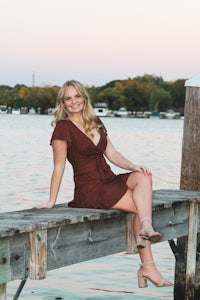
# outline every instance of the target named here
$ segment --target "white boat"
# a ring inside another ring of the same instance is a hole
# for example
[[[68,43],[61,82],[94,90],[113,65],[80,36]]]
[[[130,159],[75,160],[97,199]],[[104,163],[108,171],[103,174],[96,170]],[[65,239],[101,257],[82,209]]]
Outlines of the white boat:
[[[0,105],[0,114],[6,114],[8,112],[7,107],[6,105]]]
[[[107,103],[101,102],[97,103],[95,103],[93,108],[94,110],[94,114],[95,112],[96,116],[102,117],[106,117],[108,114],[108,107]]]
[[[128,112],[126,108],[125,107],[121,107],[120,109],[115,112],[116,117],[128,117]]]
[[[47,110],[47,114],[50,115],[54,115],[55,109],[56,108],[48,108]]]
[[[12,114],[20,114],[21,112],[20,108],[13,108],[12,110]]]
[[[159,118],[164,119],[180,119],[181,116],[179,112],[176,112],[172,110],[168,110],[167,112],[160,112],[159,114]]]
[[[36,111],[32,106],[29,110],[29,114],[36,114]]]
[[[132,111],[128,113],[128,117],[133,118],[150,118],[152,114],[150,111],[144,111],[146,112],[138,111]]]

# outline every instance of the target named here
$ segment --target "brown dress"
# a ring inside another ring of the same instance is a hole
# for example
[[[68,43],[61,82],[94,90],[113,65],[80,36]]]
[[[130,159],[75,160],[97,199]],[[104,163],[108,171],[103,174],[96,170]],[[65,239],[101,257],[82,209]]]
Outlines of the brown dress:
[[[94,144],[92,140],[77,127],[74,123],[69,120],[62,120],[57,123],[52,136],[51,141],[56,140],[62,140],[66,141],[68,145],[67,152],[67,157],[73,168],[75,188],[74,193],[74,199],[67,204],[71,207],[104,208],[110,208],[124,195],[127,190],[126,182],[131,172],[117,175],[112,172],[103,155],[107,145],[107,133],[105,127],[100,128],[100,139],[97,145]],[[102,124],[99,118],[97,118],[97,123]]]

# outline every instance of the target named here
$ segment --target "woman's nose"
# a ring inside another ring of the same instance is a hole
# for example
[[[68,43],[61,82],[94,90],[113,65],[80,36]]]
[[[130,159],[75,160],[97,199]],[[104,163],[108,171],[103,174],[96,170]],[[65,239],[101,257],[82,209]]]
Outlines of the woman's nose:
[[[74,97],[72,97],[72,103],[76,103],[76,98]]]

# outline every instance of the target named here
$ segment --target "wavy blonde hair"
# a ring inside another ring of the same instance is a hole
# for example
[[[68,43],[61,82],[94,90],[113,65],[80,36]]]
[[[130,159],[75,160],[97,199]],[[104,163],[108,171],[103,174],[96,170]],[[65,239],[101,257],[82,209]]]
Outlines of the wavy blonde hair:
[[[90,131],[94,128],[100,129],[98,128],[102,126],[97,125],[96,121],[97,119],[96,115],[94,113],[92,106],[90,102],[90,98],[86,90],[83,85],[79,82],[75,80],[68,80],[70,81],[66,81],[60,89],[57,96],[56,108],[54,114],[54,119],[52,123],[52,127],[56,125],[58,121],[63,120],[69,119],[70,115],[68,111],[66,109],[64,105],[64,98],[65,92],[67,87],[72,86],[76,89],[79,94],[83,97],[85,101],[83,110],[82,114],[84,123],[84,126],[85,132],[93,137],[93,135]]]

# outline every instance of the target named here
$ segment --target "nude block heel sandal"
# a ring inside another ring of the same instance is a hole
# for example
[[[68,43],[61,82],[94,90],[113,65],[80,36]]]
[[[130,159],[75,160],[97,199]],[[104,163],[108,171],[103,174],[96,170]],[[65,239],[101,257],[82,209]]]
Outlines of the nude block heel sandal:
[[[148,280],[157,287],[164,287],[171,286],[174,284],[170,281],[162,279],[158,282],[156,282],[152,279],[150,277],[144,276],[142,271],[142,267],[148,264],[152,264],[155,262],[153,261],[146,261],[141,264],[137,274],[138,278],[138,287],[140,288],[144,288],[148,286],[147,280]]]

